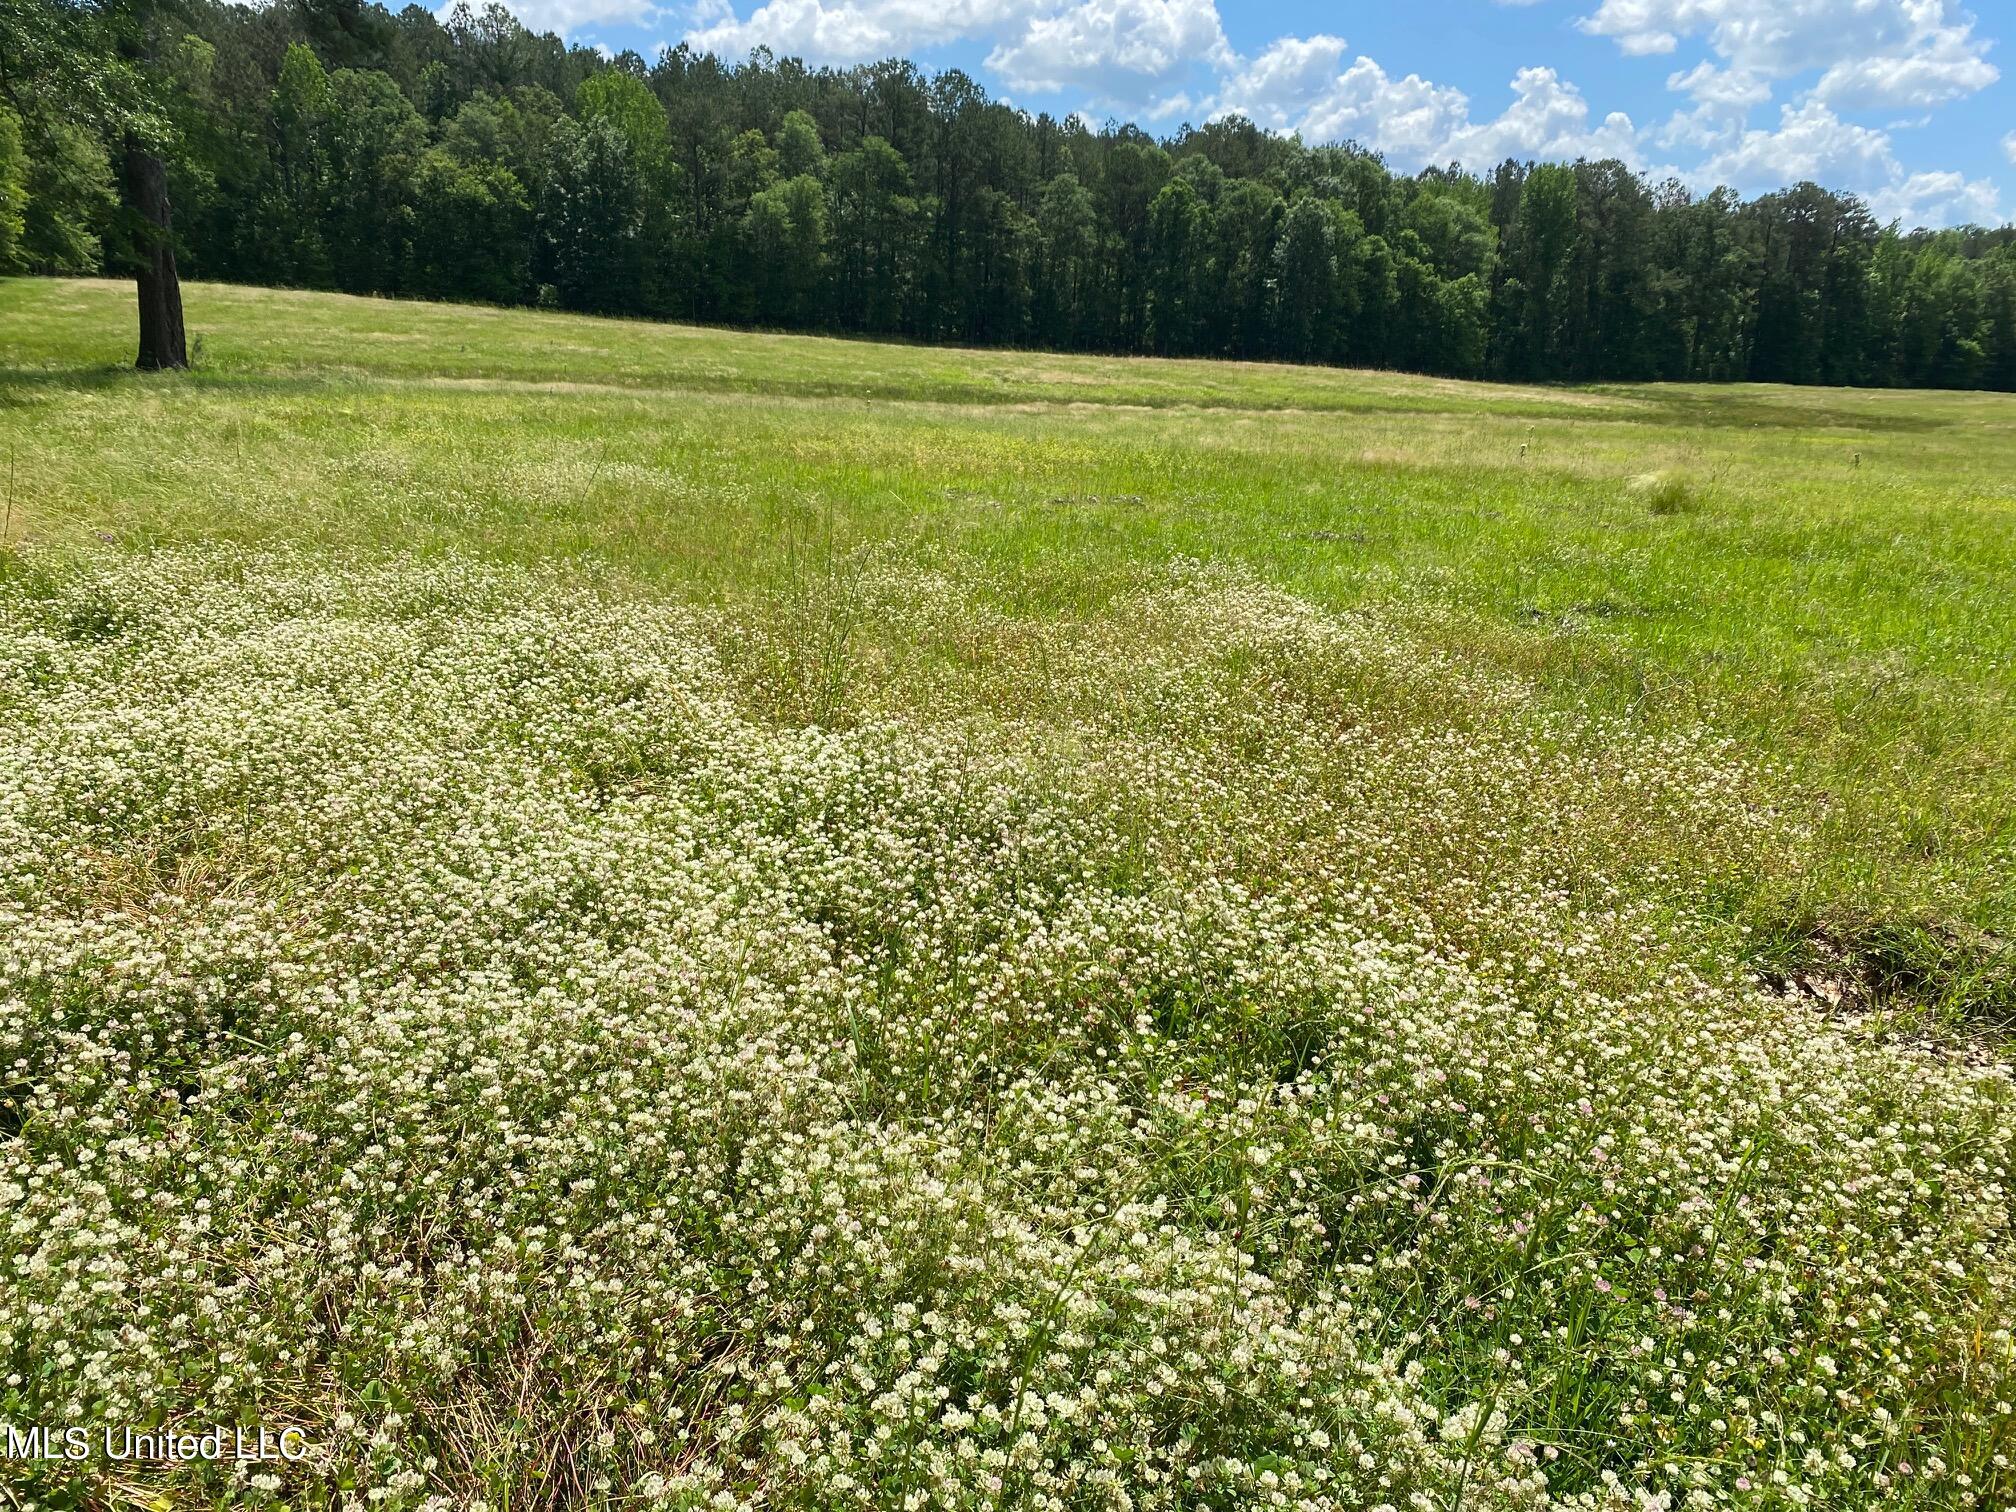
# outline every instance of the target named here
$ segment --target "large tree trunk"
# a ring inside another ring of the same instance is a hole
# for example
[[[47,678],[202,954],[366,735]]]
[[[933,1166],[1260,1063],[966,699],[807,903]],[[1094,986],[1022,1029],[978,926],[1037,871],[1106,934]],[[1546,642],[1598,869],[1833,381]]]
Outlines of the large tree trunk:
[[[188,366],[182,306],[172,241],[170,208],[163,160],[130,135],[124,143],[124,184],[128,205],[137,218],[132,253],[135,263],[138,298],[139,346],[136,366],[142,370],[180,369]]]

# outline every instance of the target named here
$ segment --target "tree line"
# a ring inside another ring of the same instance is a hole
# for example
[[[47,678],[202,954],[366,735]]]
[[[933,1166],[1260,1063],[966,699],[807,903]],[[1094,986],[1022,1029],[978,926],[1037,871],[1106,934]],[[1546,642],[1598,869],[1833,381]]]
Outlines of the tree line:
[[[1913,231],[1879,225],[1861,200],[1808,183],[1753,199],[1647,181],[1620,162],[1504,163],[1483,174],[1452,165],[1404,175],[1352,143],[1311,145],[1230,118],[1158,138],[1134,126],[1033,115],[998,102],[960,71],[927,76],[901,60],[835,71],[759,53],[738,64],[678,47],[650,63],[529,32],[500,5],[436,14],[347,0],[280,0],[262,7],[191,0],[125,13],[122,46],[144,78],[182,273],[212,279],[946,341],[1130,353],[1284,359],[1529,380],[1717,380],[2016,389],[2016,227]],[[76,79],[8,60],[9,21],[70,0],[0,0],[0,269],[63,273],[126,268],[167,236],[133,238],[132,129],[75,106]]]

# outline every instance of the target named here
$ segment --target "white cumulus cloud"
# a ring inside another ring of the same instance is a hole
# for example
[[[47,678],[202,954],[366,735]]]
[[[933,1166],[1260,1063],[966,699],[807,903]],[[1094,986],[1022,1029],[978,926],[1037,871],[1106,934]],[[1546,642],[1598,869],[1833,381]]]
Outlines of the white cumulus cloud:
[[[736,59],[759,47],[816,63],[841,65],[909,54],[919,49],[961,40],[990,44],[984,66],[1011,89],[1039,92],[1076,92],[1099,104],[1155,114],[1189,104],[1179,87],[1201,73],[1203,81],[1238,62],[1226,38],[1213,0],[883,0],[766,0],[742,18],[725,9],[700,20],[685,38],[693,47]],[[547,3],[625,3],[621,0],[543,0]]]
[[[1279,37],[1255,58],[1245,62],[1222,84],[1221,112],[1243,114],[1257,123],[1286,128],[1332,88],[1340,73],[1347,46],[1345,39],[1323,33],[1304,38]]]
[[[1107,103],[1177,105],[1167,95],[1201,64],[1218,70],[1232,66],[1236,58],[1225,37],[1214,0],[1086,0],[1054,14],[1032,16],[1017,35],[993,48],[985,63],[1015,89],[1051,92],[1079,90]]]
[[[1436,160],[1452,133],[1467,121],[1468,100],[1461,90],[1432,83],[1414,74],[1394,79],[1375,60],[1361,56],[1345,66],[1346,44],[1341,38],[1321,34],[1307,38],[1282,37],[1223,81],[1212,115],[1241,114],[1269,129],[1298,132],[1310,143],[1350,140],[1386,153],[1397,162],[1419,164]]]
[[[1892,184],[1902,177],[1888,134],[1841,119],[1821,101],[1782,106],[1780,122],[1775,129],[1740,129],[1689,177],[1726,184],[1746,192],[1770,191],[1805,179],[1850,189]]]
[[[1996,186],[1984,179],[1969,180],[1957,170],[1914,173],[1866,196],[1872,212],[1880,222],[1901,221],[1906,227],[1969,224],[1998,224],[2002,218]]]
[[[1346,44],[1338,37],[1281,38],[1224,80],[1213,114],[1242,114],[1266,127],[1297,131],[1310,143],[1348,139],[1383,153],[1396,166],[1408,169],[1455,160],[1483,170],[1505,158],[1618,157],[1635,164],[1639,158],[1639,134],[1628,116],[1617,111],[1596,122],[1582,93],[1547,67],[1522,68],[1512,81],[1513,101],[1498,117],[1473,121],[1469,98],[1460,90],[1410,74],[1396,79],[1371,58],[1360,56],[1345,66]]]
[[[1812,101],[1784,106],[1776,129],[1737,128],[1726,133],[1709,156],[1683,176],[1701,187],[1725,183],[1747,194],[1770,192],[1807,180],[1862,196],[1880,222],[1900,220],[1908,227],[1997,222],[2000,218],[1998,189],[1990,182],[1950,170],[1906,171],[1887,133],[1840,119],[1825,103]]]
[[[1031,16],[1050,8],[1040,0],[829,0],[768,0],[741,20],[729,13],[688,33],[686,40],[697,49],[739,59],[757,46],[767,47],[780,56],[795,56],[817,63],[841,65],[903,55],[915,49],[963,38],[999,36],[1025,24]]]
[[[1674,72],[1667,78],[1667,88],[1689,94],[1702,106],[1721,111],[1743,112],[1754,106],[1766,103],[1771,95],[1771,85],[1765,78],[1745,68],[1722,68],[1704,59],[1691,70]]]
[[[1813,97],[1839,107],[1926,107],[1972,94],[1995,83],[2000,73],[1985,57],[1990,41],[1975,34],[1975,19],[1954,0],[1604,0],[1579,23],[1585,32],[1609,38],[1628,55],[1673,53],[1684,38],[1702,38],[1728,68],[1766,80],[1818,72]]]
[[[1398,163],[1410,167],[1441,160],[1451,135],[1468,121],[1468,99],[1460,89],[1434,84],[1412,73],[1396,80],[1371,58],[1359,57],[1290,124],[1312,143],[1349,139],[1385,153]]]
[[[552,32],[564,37],[605,25],[648,24],[665,13],[656,0],[514,0],[508,8],[521,24],[535,32]],[[451,4],[438,7],[444,21],[454,8]],[[481,0],[471,0],[471,11],[481,10]]]
[[[1513,104],[1493,121],[1465,125],[1451,135],[1448,157],[1479,168],[1508,157],[1552,159],[1617,158],[1636,165],[1639,158],[1638,132],[1625,112],[1611,112],[1592,125],[1590,106],[1575,85],[1562,81],[1551,67],[1532,67],[1520,69],[1512,82]]]
[[[1814,96],[1840,106],[1923,107],[1941,104],[1979,92],[1998,81],[1999,71],[1983,57],[1984,43],[1972,41],[1963,28],[1945,28],[1931,35],[1910,50],[1845,59],[1830,66],[1815,87]]]

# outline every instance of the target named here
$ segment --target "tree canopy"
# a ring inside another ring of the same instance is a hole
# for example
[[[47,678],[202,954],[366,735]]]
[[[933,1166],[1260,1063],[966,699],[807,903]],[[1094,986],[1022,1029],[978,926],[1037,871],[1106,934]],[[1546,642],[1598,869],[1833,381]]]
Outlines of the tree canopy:
[[[1531,380],[1664,379],[2016,388],[2016,227],[1918,231],[1878,224],[1861,200],[1807,183],[1754,199],[1647,181],[1620,162],[1504,163],[1481,175],[1453,165],[1407,176],[1350,143],[1307,144],[1229,118],[1157,138],[1129,124],[1090,125],[1010,109],[956,70],[929,77],[900,60],[835,71],[758,53],[739,65],[679,47],[648,64],[529,32],[499,5],[436,14],[345,0],[286,0],[260,7],[191,0],[170,12],[0,0],[0,269],[95,272],[114,246],[118,101],[137,97],[119,57],[76,78],[22,67],[38,26],[143,25],[183,274],[197,277],[949,341],[1340,363]],[[105,109],[58,108],[80,89]]]

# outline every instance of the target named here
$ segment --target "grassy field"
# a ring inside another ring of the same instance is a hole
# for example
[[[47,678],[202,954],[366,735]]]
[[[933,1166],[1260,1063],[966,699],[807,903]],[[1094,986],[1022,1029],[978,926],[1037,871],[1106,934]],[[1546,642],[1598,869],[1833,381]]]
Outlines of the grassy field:
[[[2,1420],[300,1424],[313,1462],[248,1468],[41,1467],[20,1504],[453,1499],[516,1507],[2015,1506],[2008,1026],[2016,1017],[2016,401],[2005,396],[1734,387],[1525,388],[1288,367],[937,350],[197,285],[187,292],[197,371],[134,376],[125,285],[0,281],[0,1063]]]

